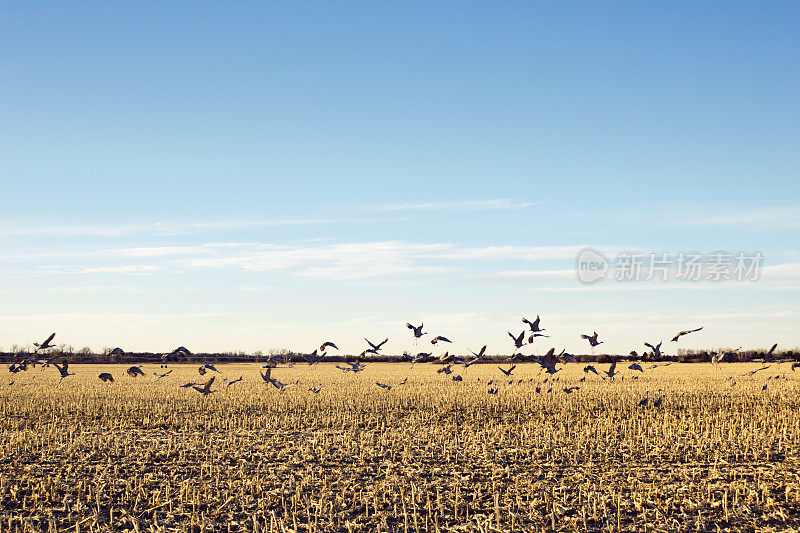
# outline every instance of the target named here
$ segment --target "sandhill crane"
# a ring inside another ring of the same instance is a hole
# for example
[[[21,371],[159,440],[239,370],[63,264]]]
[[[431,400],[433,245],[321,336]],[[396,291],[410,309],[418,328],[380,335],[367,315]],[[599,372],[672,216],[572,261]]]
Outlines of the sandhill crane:
[[[193,385],[192,388],[200,393],[205,396],[217,391],[215,390],[211,390],[211,387],[216,377],[213,376],[201,387],[197,385]]]
[[[203,366],[202,366],[198,368],[198,373],[201,375],[205,375],[207,372],[206,368]]]
[[[634,362],[629,365],[628,368],[632,370],[637,370],[641,372],[643,372],[643,368],[637,363]]]
[[[366,351],[368,352],[377,354],[383,345],[388,342],[388,338],[381,342],[377,344],[372,343],[370,340],[365,338],[365,341],[369,344],[370,348],[371,349]]]
[[[473,356],[477,358],[482,358],[484,355],[487,347],[485,344],[478,353],[472,352],[474,351],[469,350],[473,355]]]
[[[415,326],[410,323],[406,323],[406,327],[412,330],[413,334],[416,339],[420,339],[419,338],[427,333],[422,331],[424,323],[419,324],[421,325],[419,326]]]
[[[215,367],[214,365],[206,363],[206,364],[203,365],[203,368],[210,370],[214,372],[220,373]]]
[[[230,380],[226,378],[223,378],[223,382],[225,382],[228,388],[229,387],[235,383],[240,382],[243,380],[243,376],[242,376],[239,378],[234,380]]]
[[[585,374],[588,374],[588,372],[592,372],[597,375],[599,375],[595,367],[591,365],[586,365],[583,370]]]
[[[645,342],[644,345],[648,347],[652,350],[652,355],[655,357],[660,357],[661,355],[661,351],[660,349],[663,342],[664,341],[660,341],[657,345],[653,345],[649,343]]]
[[[477,354],[471,350],[469,350],[473,357],[472,359],[459,361],[465,369],[472,365],[476,363],[482,359],[486,351],[486,346],[485,344]]]
[[[766,369],[769,368],[769,365],[765,366],[764,366],[743,374],[745,376],[751,376],[757,373],[758,372]]]
[[[442,342],[452,343],[452,341],[447,338],[443,336],[440,335],[435,337],[431,340],[431,344],[436,344],[441,341]]]
[[[774,352],[777,347],[777,343],[775,343],[768,351],[766,354],[767,356],[771,356]]]
[[[498,388],[494,387],[489,387],[488,392],[489,394],[493,394],[493,395],[498,393]]]
[[[350,366],[344,367],[337,365],[335,367],[345,372],[354,372],[356,373],[364,370],[366,363],[362,363],[355,361],[357,362],[347,362],[343,363]]]
[[[577,360],[573,354],[567,353],[563,348],[562,351],[559,355],[558,357],[560,361],[568,360],[569,361],[573,362],[577,362]]]
[[[766,380],[762,388],[762,391],[766,391],[768,386],[768,382]]]
[[[161,374],[154,372],[154,375],[158,378],[156,379],[160,379],[172,373],[172,370],[170,370],[166,372],[162,374]]]
[[[117,347],[116,347],[110,351],[109,354],[110,355],[118,356],[125,355],[125,353],[121,348]]]
[[[791,368],[793,372],[798,368],[800,368],[800,362],[793,362],[791,366]]]
[[[714,354],[713,354],[711,359],[712,363],[717,364],[718,364],[725,360],[727,354],[723,352],[719,352]]]
[[[694,329],[686,330],[678,332],[671,340],[673,342],[678,342],[678,340],[681,336],[696,332],[697,332],[703,329],[702,325],[701,327]]]
[[[508,334],[512,339],[514,342],[516,348],[519,349],[525,344],[525,340],[524,339],[526,331],[522,331],[518,336],[516,336],[510,332],[508,332]]]
[[[270,381],[270,382],[274,387],[279,389],[282,392],[289,388],[293,387],[297,384],[297,380],[295,383],[288,384],[285,384],[281,382],[274,378]]]
[[[194,382],[190,382],[182,385],[179,385],[179,388],[187,388],[195,386],[200,384]]]
[[[602,343],[604,342],[602,341],[598,341],[598,334],[595,330],[592,335],[583,334],[582,333],[581,338],[588,340],[590,344],[593,348],[597,346]]]
[[[63,366],[59,366],[58,364],[54,363],[52,363],[55,368],[59,371],[61,379],[62,380],[67,377],[76,374],[68,372],[68,363],[64,361]]]
[[[443,373],[447,375],[451,374],[453,372],[450,364],[447,365],[437,370],[437,373]]]
[[[56,334],[57,333],[52,333],[44,342],[40,344],[34,342],[33,344],[36,348],[35,352],[42,350],[51,348],[55,346],[54,344],[50,344],[51,342],[54,338]]]
[[[460,382],[464,380],[463,379],[460,375],[456,375],[456,376],[451,377],[452,381],[456,381]]]
[[[649,391],[647,391],[647,393],[645,397],[641,399],[638,403],[639,406],[642,407],[646,406],[649,400]]]
[[[271,367],[267,366],[266,369],[266,373],[260,372],[260,374],[263,380],[267,382],[271,382]]]
[[[508,370],[506,370],[500,367],[498,367],[501,372],[508,377],[510,377],[513,371],[516,367],[516,365],[512,365]]]
[[[329,347],[333,348],[337,350],[338,350],[338,347],[333,342],[329,341],[325,341],[319,348],[319,352],[323,352]]]
[[[114,379],[112,374],[104,372],[99,374],[99,379],[104,382],[114,382]]]
[[[141,368],[140,365],[138,366],[131,366],[131,367],[127,369],[126,373],[131,377],[135,378],[140,375],[145,377],[145,374]]]
[[[570,393],[574,391],[579,390],[579,387],[577,386],[572,386],[570,387],[564,387],[563,390],[566,393]]]
[[[444,352],[446,353],[441,356],[440,355],[439,361],[443,363],[451,362],[455,359],[454,355],[449,354],[449,352]]]
[[[188,349],[183,346],[179,346],[178,348],[174,349],[171,353],[175,355],[182,355],[186,356],[187,355],[191,355],[191,353]]]
[[[310,387],[308,390],[315,394],[317,394],[321,391],[321,387]]]
[[[533,343],[536,337],[543,337],[548,338],[551,336],[538,333],[532,333],[528,338],[528,342],[529,344]]]
[[[526,318],[522,317],[522,322],[529,325],[530,329],[530,331],[535,333],[538,332],[544,331],[545,330],[539,327],[540,322],[540,318],[538,314],[536,318],[533,322],[530,321]]]
[[[549,360],[551,361],[542,361],[540,364],[544,369],[547,374],[554,374],[560,371],[562,369],[556,369],[555,366],[558,362],[554,360]]]
[[[317,350],[315,349],[312,353],[307,355],[301,353],[301,357],[310,365],[318,364],[323,359],[325,354],[317,355]]]
[[[387,390],[392,390],[390,389],[394,386],[386,384],[385,384],[378,382],[374,383],[378,386]]]
[[[603,371],[607,376],[609,378],[613,380],[615,375],[619,373],[615,371],[617,363],[615,362],[614,361],[608,371]]]
[[[654,364],[648,367],[648,369],[654,369],[663,366],[668,366],[672,363],[666,362],[668,363],[664,363]]]
[[[662,404],[663,398],[660,394],[659,397],[653,401],[653,407],[659,408]]]

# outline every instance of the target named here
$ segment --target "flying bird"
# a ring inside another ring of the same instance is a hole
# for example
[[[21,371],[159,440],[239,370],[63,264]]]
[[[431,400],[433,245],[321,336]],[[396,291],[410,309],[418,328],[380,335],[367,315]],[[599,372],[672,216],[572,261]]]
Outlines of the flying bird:
[[[321,387],[310,387],[309,390],[310,391],[315,394],[317,394],[321,391]]]
[[[590,365],[586,365],[583,370],[585,372],[584,373],[588,374],[588,372],[592,372],[596,374],[597,375],[599,375],[597,371],[594,366]]]
[[[330,341],[326,341],[320,346],[319,351],[323,353],[326,349],[326,348],[330,347],[335,349],[338,350],[338,347],[334,343]]]
[[[443,342],[452,343],[452,341],[447,338],[443,336],[440,335],[435,337],[431,340],[431,344],[437,344],[437,342]]]
[[[50,344],[51,342],[54,338],[56,334],[57,333],[52,333],[44,342],[40,344],[38,343],[33,343],[34,346],[36,346],[36,351],[42,350],[54,347],[55,346],[54,344]]]
[[[424,323],[419,324],[421,325],[419,326],[415,326],[410,323],[406,323],[406,327],[413,331],[413,334],[415,338],[419,339],[419,338],[427,333],[422,331]]]
[[[608,377],[609,378],[613,380],[615,375],[619,373],[615,371],[617,363],[615,362],[614,361],[608,371],[603,371]]]
[[[378,352],[385,343],[388,342],[388,338],[383,341],[377,345],[372,343],[370,340],[365,338],[365,340],[370,346],[371,350],[367,350],[370,352],[375,353],[377,354]]]
[[[516,336],[510,332],[508,332],[508,334],[512,339],[514,342],[516,348],[518,349],[522,347],[525,343],[524,339],[526,331],[524,331],[519,334],[519,336]]]
[[[76,374],[68,372],[68,363],[64,361],[63,366],[59,366],[58,364],[54,363],[52,363],[53,365],[59,372],[62,380],[67,377]]]
[[[681,336],[685,335],[699,331],[703,329],[702,325],[701,327],[694,329],[681,331],[676,334],[671,340],[673,342],[678,342],[678,340]]]
[[[227,386],[228,387],[229,387],[233,384],[239,382],[243,380],[243,376],[242,376],[239,378],[234,380],[230,380],[226,378],[223,378],[223,382],[225,382]]]
[[[522,322],[529,325],[530,329],[530,331],[535,333],[538,332],[544,331],[544,329],[540,328],[539,323],[540,325],[540,318],[538,314],[536,318],[533,322],[530,321],[526,318],[522,317]]]
[[[170,370],[166,372],[162,374],[161,374],[154,372],[154,375],[158,378],[156,379],[160,379],[172,373],[172,370]]]
[[[592,335],[583,334],[582,333],[581,338],[588,340],[591,346],[594,347],[598,346],[601,343],[603,343],[603,341],[598,341],[598,334],[595,330]]]
[[[508,377],[510,377],[513,371],[516,367],[516,365],[512,365],[508,370],[506,370],[500,367],[498,367],[501,372]]]
[[[211,387],[216,377],[212,376],[204,385],[203,388],[197,385],[193,385],[192,388],[200,393],[205,396],[217,391],[215,390],[211,390]]]
[[[437,373],[443,373],[447,375],[451,374],[453,372],[449,363],[448,365],[441,368],[437,370]]]
[[[660,349],[663,342],[663,340],[656,345],[655,346],[649,343],[645,342],[644,345],[648,347],[652,350],[652,355],[656,357],[660,357],[661,355],[661,349]]]
[[[130,376],[134,378],[135,378],[140,375],[144,377],[145,374],[142,369],[138,366],[131,366],[131,367],[127,369],[126,373]]]
[[[643,372],[643,368],[637,363],[634,362],[629,365],[628,368],[632,370],[637,370],[641,372]]]

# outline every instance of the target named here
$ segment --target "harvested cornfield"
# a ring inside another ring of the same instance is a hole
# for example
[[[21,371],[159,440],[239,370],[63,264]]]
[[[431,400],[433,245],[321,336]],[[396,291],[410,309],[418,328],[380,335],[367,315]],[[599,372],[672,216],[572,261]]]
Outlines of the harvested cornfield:
[[[332,364],[298,365],[271,369],[283,390],[262,379],[258,365],[225,365],[200,377],[196,366],[169,365],[174,372],[158,380],[159,365],[144,365],[145,376],[130,377],[123,366],[69,365],[70,376],[62,380],[54,369],[38,366],[5,379],[0,390],[0,494],[2,531],[386,531],[470,530],[479,531],[625,531],[782,530],[800,527],[800,428],[798,379],[785,363],[748,375],[758,364],[675,364],[636,371],[625,366],[614,382],[583,371],[583,365],[568,364],[548,380],[538,364],[518,364],[509,378],[493,365],[454,366],[451,376],[440,372],[441,364],[372,364],[360,372],[342,372]],[[216,375],[208,396],[181,384],[205,380]],[[99,373],[110,372],[116,381],[100,382]],[[234,379],[244,379],[229,386],[221,378]]]

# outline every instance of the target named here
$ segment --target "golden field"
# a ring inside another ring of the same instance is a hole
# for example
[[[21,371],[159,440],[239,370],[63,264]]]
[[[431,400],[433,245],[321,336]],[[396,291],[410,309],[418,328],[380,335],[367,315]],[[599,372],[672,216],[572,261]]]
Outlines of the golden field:
[[[272,376],[294,387],[281,391],[261,379],[259,365],[218,365],[221,374],[198,375],[197,365],[168,365],[173,373],[157,381],[152,372],[165,372],[157,364],[144,365],[145,377],[132,378],[124,374],[129,365],[69,365],[76,374],[61,381],[56,369],[38,367],[5,376],[0,384],[0,531],[552,531],[783,531],[800,527],[800,429],[798,377],[787,364],[775,364],[751,377],[742,375],[761,364],[672,364],[636,373],[620,363],[623,378],[605,382],[593,374],[582,384],[583,364],[560,365],[553,391],[537,364],[518,364],[511,385],[495,364],[453,368],[463,382],[436,372],[440,364],[371,364],[358,374],[341,372],[331,364],[278,366]],[[208,397],[177,385],[204,381],[211,375],[218,376]],[[393,385],[408,377],[408,383],[385,391],[374,382]],[[112,372],[115,383],[99,381],[100,372]],[[487,383],[493,377],[499,393],[489,395]],[[229,387],[221,379],[245,378]],[[570,384],[581,388],[569,394],[562,389]]]

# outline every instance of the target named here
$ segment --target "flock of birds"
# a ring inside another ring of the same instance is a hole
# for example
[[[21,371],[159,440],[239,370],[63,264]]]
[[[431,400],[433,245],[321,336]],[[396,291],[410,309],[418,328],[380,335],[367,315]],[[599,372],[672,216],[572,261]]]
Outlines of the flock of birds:
[[[553,347],[543,356],[526,356],[519,352],[524,346],[533,344],[537,337],[548,337],[541,326],[541,320],[538,314],[533,322],[523,317],[522,322],[528,327],[518,334],[507,332],[515,347],[514,353],[508,357],[509,368],[497,367],[504,377],[488,380],[488,394],[498,394],[500,380],[508,380],[508,384],[523,383],[523,379],[516,380],[512,374],[517,367],[516,362],[527,362],[540,365],[540,373],[546,373],[543,383],[536,382],[535,393],[541,393],[543,385],[549,384],[548,394],[560,386],[557,365],[577,361],[576,357],[562,349],[557,355]],[[463,381],[463,377],[457,371],[457,367],[465,369],[486,359],[486,345],[478,351],[468,350],[471,355],[464,357],[452,355],[447,351],[436,358],[431,352],[420,352],[413,356],[404,351],[403,358],[413,364],[427,362],[439,362],[442,366],[436,372],[448,376],[453,381]],[[52,366],[59,372],[61,380],[73,375],[66,361],[57,362],[63,355],[52,357],[41,357],[54,347],[54,332],[43,343],[33,343],[35,349],[32,354],[17,353],[18,360],[9,366],[10,372],[14,374],[39,365],[46,367]],[[378,355],[389,339],[376,343],[364,338],[368,346],[360,354],[358,360],[335,365],[342,372],[356,374],[363,371],[368,363],[364,358],[369,354]],[[262,380],[280,391],[285,391],[299,383],[283,383],[271,374],[278,364],[290,364],[285,357],[270,355],[260,374]],[[578,382],[585,382],[591,373],[603,380],[614,381],[621,373],[615,360],[608,370],[599,370],[589,363],[583,367],[584,376]],[[334,342],[326,341],[309,354],[300,354],[300,358],[309,365],[315,365],[325,360],[329,349],[340,350]],[[190,382],[178,386],[182,388],[192,389],[205,396],[218,391],[212,388],[216,376],[211,375],[204,383]],[[168,363],[192,353],[182,346],[161,356],[161,368],[166,370]],[[661,341],[657,344],[647,342],[643,343],[650,351],[642,354],[656,359],[662,356]],[[429,333],[424,331],[424,323],[417,326],[407,322],[406,327],[411,331],[416,342]],[[147,376],[141,365],[128,367],[126,374],[132,378]],[[587,340],[592,350],[601,343],[595,330],[591,335],[582,333],[581,338]],[[210,372],[221,373],[214,365],[206,363],[198,367],[198,374],[203,377]],[[776,343],[767,353],[764,366],[744,374],[751,376],[768,368],[766,361],[778,347]],[[702,326],[697,328],[680,331],[670,340],[675,343],[683,336],[703,330]],[[451,340],[441,334],[430,338],[430,344],[434,346],[440,343],[452,344]],[[376,386],[387,390],[407,384],[407,378],[395,384],[375,382]],[[632,362],[626,367],[632,371],[644,374],[645,370],[638,362]],[[102,382],[115,382],[114,376],[107,371],[98,375]],[[717,363],[723,362],[729,354],[718,353],[713,355],[712,362]],[[236,379],[223,378],[223,382],[229,387],[243,380],[244,375]],[[169,369],[162,372],[152,372],[159,381],[173,372]],[[571,393],[579,389],[578,384],[561,388],[566,393]],[[671,363],[665,362],[649,365],[648,371]],[[308,389],[315,394],[321,392],[321,387],[315,386]],[[660,406],[662,401],[661,395],[653,401],[653,406]],[[649,393],[638,403],[643,406],[649,401]],[[800,362],[792,362],[791,370],[800,369]],[[116,355],[125,354],[121,349],[116,348],[110,353]],[[638,375],[632,374],[629,379],[638,379]],[[638,356],[633,350],[630,356]],[[733,386],[736,381],[729,377]]]

